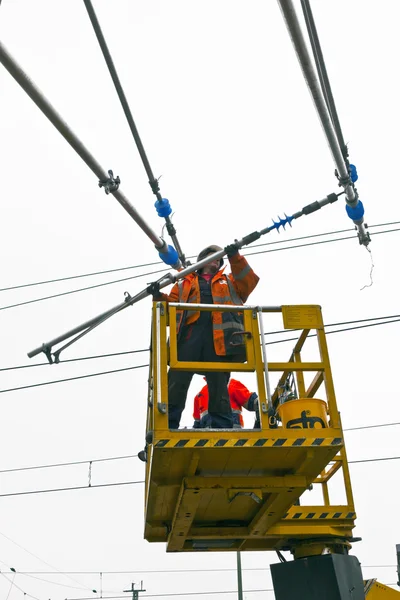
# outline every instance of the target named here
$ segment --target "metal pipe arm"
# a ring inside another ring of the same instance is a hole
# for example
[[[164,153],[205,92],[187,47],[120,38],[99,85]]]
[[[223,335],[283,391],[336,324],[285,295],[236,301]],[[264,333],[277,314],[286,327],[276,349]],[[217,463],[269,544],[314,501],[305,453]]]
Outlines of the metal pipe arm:
[[[38,88],[11,55],[2,42],[0,42],[0,61],[6,69],[38,107],[75,151],[98,178],[101,182],[109,179],[109,174],[96,160]],[[155,233],[137,211],[135,208],[121,191],[118,189],[111,192],[121,205],[134,220],[154,244],[159,252],[166,252],[168,248],[166,242]]]
[[[286,25],[298,58],[302,71],[310,92],[337,169],[339,179],[344,190],[347,205],[353,210],[358,204],[359,199],[349,175],[346,163],[341,150],[319,82],[315,69],[302,32],[292,0],[278,0]],[[367,246],[370,241],[370,237],[365,227],[363,218],[353,220],[357,228],[360,244]]]

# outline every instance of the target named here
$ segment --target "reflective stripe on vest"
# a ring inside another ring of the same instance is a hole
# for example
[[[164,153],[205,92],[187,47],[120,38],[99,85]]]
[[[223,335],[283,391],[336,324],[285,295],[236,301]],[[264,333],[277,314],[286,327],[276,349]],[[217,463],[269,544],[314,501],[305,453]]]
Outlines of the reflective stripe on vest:
[[[239,274],[235,275],[235,279],[237,280],[241,280],[242,279],[250,272],[251,268],[249,265],[246,265]]]
[[[243,303],[236,291],[233,284],[229,278],[230,277],[227,277],[227,281],[231,298],[234,304],[238,305],[242,305]],[[243,269],[242,274],[245,270],[247,269]]]
[[[232,321],[227,321],[227,322],[219,324],[214,324],[213,326],[214,330],[229,330],[236,329],[242,331],[243,331],[243,326],[241,323],[237,323]]]

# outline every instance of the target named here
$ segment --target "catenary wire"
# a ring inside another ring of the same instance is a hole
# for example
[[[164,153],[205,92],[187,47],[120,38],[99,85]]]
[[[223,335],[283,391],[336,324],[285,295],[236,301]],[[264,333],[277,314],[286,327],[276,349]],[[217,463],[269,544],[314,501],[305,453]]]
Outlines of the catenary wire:
[[[16,546],[42,563],[46,565],[51,568],[58,573],[64,575],[68,579],[80,585],[79,589],[89,591],[93,591],[86,586],[82,586],[81,582],[76,580],[68,574],[64,574],[58,569],[26,548],[15,541],[2,532],[0,530],[0,535],[7,540],[12,543]]]
[[[64,587],[64,588],[81,590],[82,591],[86,591],[91,588],[81,586],[75,586],[63,583],[57,582],[52,581],[41,577],[36,576],[35,574],[27,573],[23,573],[20,571],[15,571],[20,575],[24,576],[40,581],[47,583],[54,586]],[[102,590],[102,593],[113,594],[120,592],[116,590]],[[90,590],[95,594],[99,592],[95,589]]]
[[[12,589],[14,584],[14,581],[16,574],[17,573],[13,573],[13,576],[10,582],[10,585],[9,590],[7,595],[6,600],[8,600]],[[9,581],[5,574],[2,575]]]
[[[143,365],[139,365],[106,371],[78,376],[73,377],[34,384],[1,390],[0,389],[0,393],[4,393],[16,391],[49,385],[67,382],[82,379],[99,376],[122,372],[147,367],[150,365],[148,363]]]
[[[331,327],[347,325],[355,323],[362,323],[372,321],[381,321],[389,319],[393,319],[400,318],[400,314],[396,314],[394,315],[390,315],[379,317],[375,317],[362,319],[352,320],[344,322],[340,322],[327,324],[324,325],[324,328]],[[295,331],[299,331],[299,329],[285,329],[283,330],[279,330],[265,333],[265,336],[272,335],[288,333]],[[47,362],[43,364],[48,364]]]
[[[103,358],[126,355],[136,353],[141,353],[150,351],[150,347],[149,348],[141,349],[104,354],[84,357],[79,357],[62,360],[58,364]],[[383,322],[378,324],[384,324],[387,322],[397,322],[397,316],[400,320],[400,314],[396,315],[392,315],[362,319],[352,320],[344,322],[325,324],[324,328],[346,325],[356,323],[362,323],[372,321],[381,321]],[[49,366],[49,361],[46,362],[33,364],[19,365],[8,367],[0,368],[0,372],[36,367]],[[265,333],[264,336],[290,333],[298,330],[292,329],[288,330],[281,330]],[[288,341],[292,341],[296,338],[290,338],[271,343],[278,343]],[[387,321],[387,319],[396,319],[393,321]],[[335,333],[326,331],[326,334]],[[347,331],[343,329],[337,331]],[[312,333],[309,337],[313,337]]]
[[[56,468],[68,466],[73,466],[98,462],[102,462],[120,460],[124,460],[137,458],[137,454],[129,455],[103,458],[99,459],[91,459],[61,463],[56,463],[41,465],[37,465],[5,469],[0,470],[0,474],[4,473],[43,469],[48,468]],[[391,422],[393,423],[388,423],[368,425],[350,428],[343,428],[343,431],[353,431],[376,428],[400,425],[400,422]]]
[[[62,571],[61,574],[86,575],[118,575],[141,574],[165,574],[211,572],[237,572],[237,568],[213,568],[209,569],[201,568],[196,569],[188,569],[140,570],[118,571],[109,571],[105,570],[99,571]],[[57,575],[57,573],[45,571],[18,571],[19,574],[24,575]],[[241,571],[270,571],[270,567],[242,567]],[[398,565],[366,565],[362,564],[363,568],[396,568]]]
[[[105,270],[94,272],[69,276],[36,282],[11,286],[4,288],[0,288],[0,292],[9,291],[29,287],[62,282],[64,281],[88,277],[95,276],[144,267],[153,266],[163,264],[159,261],[144,263],[142,264]],[[285,240],[278,240],[249,246],[249,248],[253,248],[278,244],[286,243],[330,235],[335,235],[354,231],[353,227],[346,229],[292,238]],[[389,226],[400,224],[400,221],[397,221],[380,224],[370,225],[369,228]],[[195,258],[195,256],[191,256],[187,258]]]
[[[81,361],[84,360],[90,360],[102,358],[109,358],[109,357],[126,355],[136,353],[141,353],[150,351],[150,347],[145,349],[142,349],[126,351],[110,353],[106,354],[83,357],[80,357],[62,360],[58,364]],[[14,366],[10,367],[0,368],[0,372],[28,368],[45,366],[49,366],[49,362],[40,363],[23,365]]]
[[[11,588],[14,587],[23,593],[24,596],[31,598],[35,600],[39,600],[41,599],[37,597],[30,594],[26,592],[16,584],[14,580],[12,580],[11,584]],[[10,581],[10,580],[7,576],[7,575],[1,572],[0,573],[9,583]],[[92,600],[92,599],[93,598],[89,599]]]
[[[148,594],[141,594],[140,597],[142,599],[152,597],[170,597],[185,596],[214,595],[218,595],[237,594],[237,590],[230,591],[224,590],[226,591],[216,591],[194,592],[188,592],[170,593]],[[261,589],[257,590],[243,590],[244,594],[250,593],[273,592],[273,589]],[[128,598],[128,595],[120,596],[103,596],[103,600],[112,600],[117,599]],[[64,600],[93,600],[93,598],[85,597],[83,598],[67,598]],[[129,590],[130,594],[132,592]]]
[[[145,480],[141,480],[137,481],[132,481],[116,482],[101,484],[94,484],[83,486],[74,486],[62,488],[58,488],[35,490],[30,490],[19,492],[15,492],[0,494],[0,497],[20,496],[27,495],[43,493],[57,492],[68,491],[83,490],[97,488],[111,487],[128,485],[143,484]]]
[[[81,486],[36,490],[30,490],[19,492],[15,492],[0,494],[0,498],[4,497],[19,496],[34,494],[67,491],[83,490],[95,488],[110,487],[127,485],[138,484],[144,484],[145,482],[143,479],[138,481],[114,482],[115,483],[100,484]],[[372,462],[377,462],[391,460],[399,460],[400,456],[396,456],[392,457],[386,457],[348,461],[348,464],[356,464]]]
[[[102,462],[120,460],[130,459],[138,457],[137,455],[124,455],[126,456],[107,457],[105,458],[76,461],[61,463],[57,463],[41,465],[37,465],[25,467],[0,470],[0,473],[15,472],[21,471],[41,469],[48,468],[55,468],[67,466],[74,466],[84,464]]]
[[[394,320],[383,321],[379,323],[374,323],[363,325],[342,329],[326,332],[326,335],[337,333],[346,332],[360,329],[375,326],[390,324],[395,323],[400,321],[400,319],[392,319]],[[277,340],[270,342],[266,342],[265,346],[266,345],[271,345],[293,341],[297,341],[298,338],[287,338],[282,340]],[[307,337],[309,338],[316,337],[317,334],[312,334]]]
[[[89,374],[68,378],[46,382],[44,382],[0,390],[0,393],[5,393],[49,385],[61,383],[98,376],[105,375],[142,368],[149,367],[149,364],[144,364],[107,371],[103,371],[98,373]],[[326,335],[350,331],[373,326],[384,325],[400,321],[400,319],[394,319],[396,320],[386,321],[379,323],[374,323],[327,332]],[[289,338],[282,340],[278,340],[266,343],[266,345],[270,345],[292,341],[297,341],[297,338]],[[309,337],[314,337],[317,335],[312,333]]]
[[[38,302],[68,295],[97,288],[134,279],[164,272],[169,269],[163,269],[154,271],[139,275],[137,275],[108,282],[101,283],[86,287],[59,293],[44,297],[34,299],[6,306],[0,307],[0,310],[4,310]]]
[[[134,279],[164,272],[170,270],[166,268],[143,274],[115,280],[81,288],[47,296],[0,307],[0,311],[26,305],[68,295],[101,287]],[[316,242],[298,245],[289,246],[284,248],[279,248],[249,253],[243,253],[243,256],[252,256],[267,253],[294,249],[326,243],[330,243],[345,240],[354,239],[354,236],[347,236],[349,237],[337,238],[330,240],[324,240]],[[400,228],[385,231],[377,232],[372,235],[375,235],[400,231]]]

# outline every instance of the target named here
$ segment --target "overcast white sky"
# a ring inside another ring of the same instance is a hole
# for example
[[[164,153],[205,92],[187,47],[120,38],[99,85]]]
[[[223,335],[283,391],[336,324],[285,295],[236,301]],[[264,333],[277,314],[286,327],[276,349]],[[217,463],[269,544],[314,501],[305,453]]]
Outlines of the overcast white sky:
[[[224,245],[240,237],[337,190],[333,163],[276,1],[198,0],[96,0],[94,4],[152,167],[173,207],[178,237],[187,256],[212,243]],[[0,576],[0,597],[17,600],[26,592],[41,600],[96,597],[90,590],[100,590],[100,571],[104,595],[117,596],[141,579],[148,593],[163,598],[176,593],[236,590],[235,553],[167,555],[163,545],[151,545],[143,540],[143,486],[139,484],[87,490],[0,497],[0,569],[35,573],[41,580],[17,573],[10,589],[11,576]],[[0,227],[0,288],[158,261],[153,245],[113,198],[99,189],[95,177],[1,65],[0,70],[0,148],[1,182]],[[81,0],[3,0],[0,9],[0,39],[104,167],[121,176],[121,189],[157,233],[163,224],[154,211],[151,189]],[[397,185],[400,89],[398,84],[399,6],[397,0],[314,0],[313,9],[344,134],[359,173],[358,187],[370,226],[400,221],[399,194]],[[0,470],[36,465],[132,455],[143,447],[148,369],[141,369],[1,394]],[[258,254],[249,259],[262,280],[249,300],[255,304],[321,303],[326,324],[399,314],[397,270],[399,233],[372,235],[373,286],[360,291],[369,282],[370,256],[356,238],[297,249]],[[125,289],[134,295],[156,276],[150,276],[7,309],[9,305],[161,269],[162,264],[105,275],[0,292],[0,368],[43,362],[42,356],[29,362],[27,351],[122,301]],[[338,402],[345,428],[400,421],[398,381],[398,322],[329,336],[328,340]],[[397,483],[398,460],[351,465],[358,521],[354,534],[363,538],[353,550],[363,564],[365,577],[395,583],[395,544],[400,542]],[[64,359],[148,348],[150,299],[118,315],[66,351]],[[0,372],[0,390],[148,363],[147,353]],[[88,485],[88,464],[1,474],[1,493]],[[347,432],[348,460],[400,456],[398,426]],[[270,234],[264,243],[352,228],[341,201],[297,222],[290,231]],[[142,462],[129,459],[92,464],[92,485],[144,479]],[[268,565],[277,561],[273,553],[250,553],[242,556],[244,589],[263,590],[272,588]],[[273,598],[272,592],[245,593],[247,599]],[[36,573],[38,571],[93,572],[68,576]],[[292,345],[280,343],[275,350],[288,356]],[[371,228],[371,234],[394,227]],[[202,383],[196,379],[192,396]]]

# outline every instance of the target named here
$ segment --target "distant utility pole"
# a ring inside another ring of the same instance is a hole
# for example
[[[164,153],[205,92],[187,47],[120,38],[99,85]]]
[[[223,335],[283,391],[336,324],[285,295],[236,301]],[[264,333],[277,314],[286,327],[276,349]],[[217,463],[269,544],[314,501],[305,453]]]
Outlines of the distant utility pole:
[[[123,590],[124,593],[132,593],[132,600],[139,600],[139,594],[146,591],[147,590],[143,589],[143,581],[141,581],[141,588],[136,590],[135,589],[135,585],[133,582],[131,585],[131,589],[127,590]]]
[[[238,600],[243,600],[242,580],[242,576],[241,561],[240,551],[237,551],[237,568],[238,588]]]

